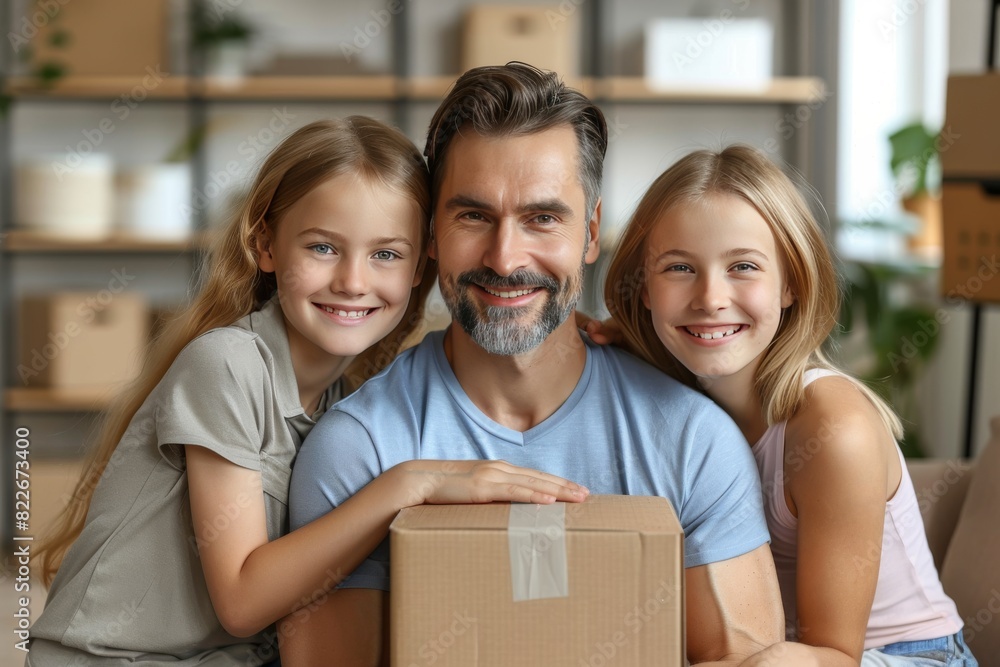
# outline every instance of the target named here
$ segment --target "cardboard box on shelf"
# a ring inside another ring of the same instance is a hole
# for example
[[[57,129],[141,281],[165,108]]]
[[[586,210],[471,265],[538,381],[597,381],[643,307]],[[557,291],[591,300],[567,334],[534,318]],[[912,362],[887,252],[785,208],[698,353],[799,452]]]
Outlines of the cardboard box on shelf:
[[[27,296],[21,301],[19,358],[16,370],[22,385],[36,388],[110,389],[134,378],[141,364],[141,356],[147,339],[149,318],[147,300],[140,294],[124,291],[114,294],[109,289],[98,292],[61,292]]]
[[[958,75],[949,77],[947,95],[945,124],[938,142],[943,174],[942,203],[944,228],[941,290],[944,295],[981,303],[1000,302],[1000,277],[996,266],[1000,255],[1000,134],[996,127],[996,109],[1000,107],[1000,72],[980,75]]]
[[[510,504],[423,506],[403,510],[391,525],[391,664],[395,667],[422,665],[477,667],[536,665],[575,667],[609,663],[626,667],[679,667],[684,664],[683,532],[669,502],[663,498],[635,496],[593,496],[581,504],[528,505]]]
[[[476,5],[469,8],[466,14],[463,34],[462,67],[463,72],[475,67],[489,65],[501,65],[514,60],[525,62],[539,68],[556,72],[563,78],[579,77],[580,41],[579,11],[563,15],[558,6],[546,7],[528,7],[504,5]]]
[[[33,63],[57,62],[65,66],[69,76],[145,76],[151,71],[169,71],[168,34],[168,0],[74,0],[48,3],[35,7],[41,27],[38,36],[32,39]],[[57,45],[53,45],[53,36],[63,34],[67,37]]]
[[[30,470],[31,488],[30,505],[31,509],[29,531],[32,535],[43,536],[53,527],[56,521],[66,508],[84,469],[84,458],[72,459],[48,459],[32,460]]]

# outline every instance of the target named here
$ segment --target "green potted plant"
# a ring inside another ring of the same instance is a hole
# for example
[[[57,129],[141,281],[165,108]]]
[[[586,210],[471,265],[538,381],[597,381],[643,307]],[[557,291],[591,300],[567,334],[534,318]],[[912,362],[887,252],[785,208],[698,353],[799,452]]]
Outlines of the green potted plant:
[[[915,122],[902,127],[889,136],[891,151],[890,166],[897,180],[897,188],[900,193],[902,208],[917,217],[920,223],[917,233],[910,237],[909,246],[912,251],[934,256],[940,252],[942,244],[942,219],[940,195],[940,166],[938,146],[939,134],[926,127],[923,123]]]
[[[194,48],[203,58],[205,74],[212,77],[234,80],[238,80],[245,76],[250,41],[255,33],[254,27],[233,13],[210,12],[203,2],[196,2],[192,10],[192,40]]]
[[[38,88],[45,89],[51,88],[69,72],[64,59],[37,59],[32,43],[21,43],[25,39],[21,37],[15,48],[18,60],[29,68],[30,74]],[[71,40],[70,34],[59,25],[61,7],[56,5],[49,9],[51,29],[45,36],[46,43],[54,51],[64,50]],[[0,118],[4,117],[8,111],[13,98],[8,94],[0,91]]]
[[[937,348],[939,328],[934,309],[927,294],[936,270],[933,263],[913,258],[892,261],[850,260],[842,262],[840,272],[844,279],[844,295],[838,326],[831,338],[829,352],[888,401],[901,417],[905,431],[901,446],[906,457],[923,456],[916,427],[919,415],[914,386]],[[841,221],[840,226],[850,228],[865,227],[901,234],[909,232],[904,222],[891,220],[862,221]]]

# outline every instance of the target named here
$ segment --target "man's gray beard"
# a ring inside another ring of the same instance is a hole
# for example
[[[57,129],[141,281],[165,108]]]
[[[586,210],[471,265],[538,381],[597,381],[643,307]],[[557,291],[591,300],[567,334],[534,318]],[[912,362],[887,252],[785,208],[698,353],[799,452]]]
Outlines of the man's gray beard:
[[[557,293],[549,292],[549,298],[536,320],[528,325],[520,325],[516,320],[528,307],[487,307],[483,318],[465,291],[458,297],[458,285],[453,285],[442,291],[447,306],[455,322],[484,350],[494,355],[511,356],[524,354],[541,345],[551,333],[563,323],[574,310],[582,294],[583,270],[583,265],[575,281],[567,284],[565,288]],[[571,290],[564,303],[560,304],[559,293],[565,294]]]
[[[540,317],[528,325],[520,324],[517,320],[520,308],[500,307],[488,307],[486,313],[487,321],[483,321],[473,309],[459,309],[464,317],[455,319],[478,345],[491,354],[506,356],[513,356],[527,353],[539,346],[564,321],[575,305],[570,305],[569,309],[560,309],[551,296]],[[466,320],[466,314],[472,315]],[[550,308],[550,304],[556,307]]]

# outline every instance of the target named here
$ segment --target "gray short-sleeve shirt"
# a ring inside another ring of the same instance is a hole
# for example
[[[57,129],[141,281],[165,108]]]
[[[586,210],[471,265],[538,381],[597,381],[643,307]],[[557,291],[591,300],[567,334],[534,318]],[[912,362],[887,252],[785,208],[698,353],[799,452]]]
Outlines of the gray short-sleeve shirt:
[[[239,466],[261,472],[269,538],[273,540],[288,532],[287,500],[291,466],[301,443],[319,415],[339,396],[339,385],[329,388],[314,416],[304,415],[292,369],[284,320],[276,298],[230,326],[206,332],[187,345],[136,414],[120,442],[94,494],[84,530],[70,550],[54,582],[44,611],[34,624],[28,665],[122,665],[140,661],[149,665],[260,665],[277,657],[272,628],[249,638],[234,638],[224,630],[214,612],[200,564],[189,504],[184,445],[202,445]],[[207,538],[222,530],[248,500],[236,496],[213,517]]]

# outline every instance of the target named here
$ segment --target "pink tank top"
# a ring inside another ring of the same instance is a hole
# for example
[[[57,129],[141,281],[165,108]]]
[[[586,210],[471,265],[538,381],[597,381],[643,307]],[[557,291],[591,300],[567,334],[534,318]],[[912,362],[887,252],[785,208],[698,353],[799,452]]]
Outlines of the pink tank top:
[[[881,558],[876,590],[865,638],[865,649],[881,647],[896,642],[929,639],[951,635],[962,629],[963,624],[954,603],[943,591],[928,545],[914,489],[903,458],[897,447],[902,468],[902,476],[899,487],[886,506]],[[796,570],[797,520],[786,504],[784,486],[784,441],[786,422],[781,422],[770,427],[752,448],[761,478],[765,513],[771,537],[771,547],[776,567],[786,619],[786,638],[795,641],[796,615]],[[804,384],[838,373],[823,369],[813,369],[805,372]]]

